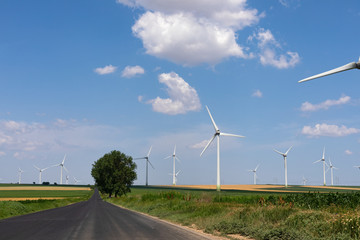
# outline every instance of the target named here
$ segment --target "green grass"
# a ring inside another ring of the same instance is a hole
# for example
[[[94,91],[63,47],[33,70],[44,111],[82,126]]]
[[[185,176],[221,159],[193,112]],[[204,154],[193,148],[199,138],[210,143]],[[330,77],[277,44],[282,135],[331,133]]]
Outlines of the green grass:
[[[27,197],[31,198],[42,197],[79,197],[86,196],[90,193],[89,192],[88,190],[0,190],[0,198],[22,198]]]
[[[318,189],[322,192],[294,193],[279,193],[240,191],[224,191],[220,192],[199,190],[152,187],[145,188],[137,186],[133,188],[131,193],[120,198],[112,198],[107,201],[138,211],[146,213],[174,222],[198,228],[210,233],[223,235],[234,234],[244,235],[257,239],[317,239],[321,240],[330,239],[360,239],[360,191],[335,192]],[[303,188],[298,185],[293,188]]]

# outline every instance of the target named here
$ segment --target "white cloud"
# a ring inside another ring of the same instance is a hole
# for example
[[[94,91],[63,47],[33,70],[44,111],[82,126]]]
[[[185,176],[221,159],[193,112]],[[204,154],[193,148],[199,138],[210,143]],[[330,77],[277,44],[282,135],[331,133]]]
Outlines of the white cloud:
[[[139,74],[144,74],[145,72],[145,71],[141,66],[135,65],[137,66],[126,66],[122,72],[122,77],[125,77],[130,78],[135,76]]]
[[[252,42],[255,38],[258,42],[258,46],[260,50],[259,56],[260,58],[260,62],[264,65],[269,65],[281,69],[289,68],[295,66],[300,60],[299,54],[296,52],[287,51],[286,54],[278,54],[275,49],[281,49],[281,45],[277,42],[270,30],[266,30],[262,28],[260,28],[257,33],[254,34],[247,39]]]
[[[351,98],[348,96],[344,96],[336,100],[327,100],[321,103],[317,104],[312,104],[309,102],[304,102],[301,107],[301,111],[316,111],[322,109],[328,110],[331,106],[333,106],[345,104],[349,102]]]
[[[302,130],[302,134],[307,135],[310,137],[328,136],[329,137],[341,137],[346,136],[352,134],[360,133],[360,129],[352,128],[348,128],[344,125],[340,126],[334,125],[329,125],[324,123],[322,124],[317,124],[313,127],[309,126],[304,126]]]
[[[345,154],[350,155],[354,154],[353,153],[353,152],[349,150],[345,150]]]
[[[193,88],[179,76],[176,73],[172,72],[170,73],[164,73],[159,75],[159,82],[164,84],[167,86],[166,90],[170,98],[165,99],[158,97],[147,102],[148,103],[152,104],[153,110],[159,112],[171,115],[184,114],[189,111],[196,111],[200,110],[201,106],[200,100],[197,93],[195,89]]]
[[[140,95],[138,97],[138,101],[141,102],[142,102],[144,97]]]
[[[180,1],[170,0],[166,1],[152,0],[117,0],[117,2],[131,7],[143,7],[146,11],[136,22],[132,28],[134,35],[142,40],[146,53],[161,58],[186,66],[190,66],[197,65],[202,63],[215,64],[228,57],[250,58],[252,54],[246,54],[243,47],[238,44],[236,31],[258,23],[263,14],[259,15],[257,10],[248,8],[245,0],[226,0],[222,1],[214,0],[206,0],[192,1],[188,0]]]
[[[95,72],[99,74],[99,75],[103,75],[112,73],[116,71],[117,67],[111,65],[107,65],[109,66],[106,66],[102,68],[97,68],[93,71]]]
[[[262,98],[263,94],[260,90],[255,90],[252,95],[254,97]]]

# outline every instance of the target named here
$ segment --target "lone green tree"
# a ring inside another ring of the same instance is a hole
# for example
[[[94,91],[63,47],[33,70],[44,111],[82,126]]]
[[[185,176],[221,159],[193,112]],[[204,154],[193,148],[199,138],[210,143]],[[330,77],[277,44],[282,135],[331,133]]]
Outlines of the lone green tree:
[[[92,166],[91,174],[95,181],[95,183],[101,193],[108,194],[110,198],[113,194],[117,197],[130,192],[130,187],[136,179],[137,177],[135,170],[137,165],[132,161],[132,157],[128,156],[123,153],[119,151],[114,150],[106,154],[95,162]]]

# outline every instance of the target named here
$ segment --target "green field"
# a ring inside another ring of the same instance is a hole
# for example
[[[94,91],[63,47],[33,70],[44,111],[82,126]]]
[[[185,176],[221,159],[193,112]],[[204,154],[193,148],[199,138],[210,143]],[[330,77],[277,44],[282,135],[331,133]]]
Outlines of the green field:
[[[31,213],[48,209],[65,206],[76,202],[85,201],[90,198],[93,193],[93,190],[83,190],[84,186],[69,186],[64,188],[64,186],[52,186],[30,185],[26,185],[0,184],[0,219]],[[61,199],[55,199],[47,200],[43,199],[33,200],[15,201],[22,198],[63,198]],[[60,190],[45,190],[45,187],[57,188]],[[25,190],[2,190],[5,189],[14,189],[19,187]],[[30,190],[35,187],[36,187],[44,190]],[[13,201],[1,201],[1,199],[10,199]],[[70,190],[70,188],[78,188],[82,190],[71,190]],[[67,188],[69,190],[62,190]]]
[[[350,190],[333,191],[333,189],[313,188],[298,186],[289,186],[290,193],[267,192],[265,188],[264,192],[252,191],[234,190],[217,192],[212,190],[190,189],[184,188],[180,189],[168,187],[148,187],[134,186],[130,194],[117,198],[106,199],[107,201],[138,211],[162,218],[170,221],[202,230],[209,233],[231,237],[238,235],[246,236],[256,239],[317,239],[321,240],[334,239],[360,239],[360,192],[358,187],[352,187],[356,191]],[[304,190],[309,192],[304,193],[294,192]]]

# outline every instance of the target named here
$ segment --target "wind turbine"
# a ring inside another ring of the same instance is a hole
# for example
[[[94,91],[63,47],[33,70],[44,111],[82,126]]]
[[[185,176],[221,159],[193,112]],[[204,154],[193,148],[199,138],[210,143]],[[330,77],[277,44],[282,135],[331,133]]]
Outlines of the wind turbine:
[[[19,180],[18,183],[21,184],[21,176],[24,171],[23,170],[19,168],[18,171],[19,176]]]
[[[309,179],[307,179],[303,176],[302,182],[303,180],[303,185],[305,186],[308,180]]]
[[[331,178],[331,184],[333,187],[333,169],[339,169],[335,167],[334,167],[331,161],[330,162],[330,157],[329,159],[329,167],[328,171],[330,168]]]
[[[254,174],[254,185],[256,185],[256,181],[257,177],[256,172],[260,164],[258,164],[255,169],[251,170],[247,170],[250,172],[253,172]]]
[[[134,159],[134,160],[145,159],[146,161],[146,186],[148,186],[148,163],[150,164],[153,169],[154,169],[154,168],[150,161],[149,162],[149,158],[152,148],[152,146],[151,146],[148,153],[145,157],[135,158]]]
[[[222,133],[218,128],[207,106],[206,107],[206,108],[213,124],[215,131],[214,135],[213,136],[209,141],[201,153],[200,156],[202,156],[202,155],[216,137],[217,137],[217,185],[216,187],[219,192],[221,188],[220,183],[220,136],[225,136],[238,137],[243,138],[244,136],[226,133]]]
[[[66,154],[65,154],[63,159],[61,163],[53,166],[60,166],[61,169],[60,174],[61,172],[60,177],[60,184],[62,184],[63,174],[63,170],[64,168],[67,173],[68,171],[64,165],[65,160],[66,158]]]
[[[81,182],[81,180],[79,180],[74,177],[73,178],[75,182],[76,185],[78,182]]]
[[[175,145],[173,154],[163,159],[167,159],[172,157],[173,159],[173,174],[172,172],[173,180],[173,185],[176,185],[176,175],[178,175],[174,172],[176,172],[175,169],[175,158],[178,161],[180,161],[176,155],[176,145]]]
[[[288,186],[287,181],[287,155],[290,150],[291,150],[292,146],[284,153],[283,153],[275,149],[273,149],[274,151],[283,156],[284,160],[285,178],[285,187],[287,187]]]
[[[69,182],[69,175],[66,175],[66,184],[70,183]]]
[[[34,165],[33,164],[34,168],[36,168],[39,172],[39,184],[43,183],[41,182],[41,178],[42,172],[52,167],[54,166],[52,166],[45,168],[41,169],[38,167]]]
[[[175,184],[174,184],[175,186],[177,182],[177,178],[178,174],[182,171],[180,169],[175,175]],[[168,174],[173,176],[173,174],[171,173]]]
[[[325,166],[326,165],[328,164],[325,162],[325,148],[324,146],[322,158],[321,159],[314,162],[315,163],[322,161],[323,163],[323,175],[324,181],[323,185],[326,186],[326,178],[325,171],[326,173]]]
[[[322,73],[306,78],[299,81],[299,83],[302,82],[308,81],[313,79],[322,77],[333,74],[340,72],[349,70],[354,69],[360,69],[360,57],[358,61],[359,62],[355,62],[349,63],[345,65],[331,70],[326,72]]]

